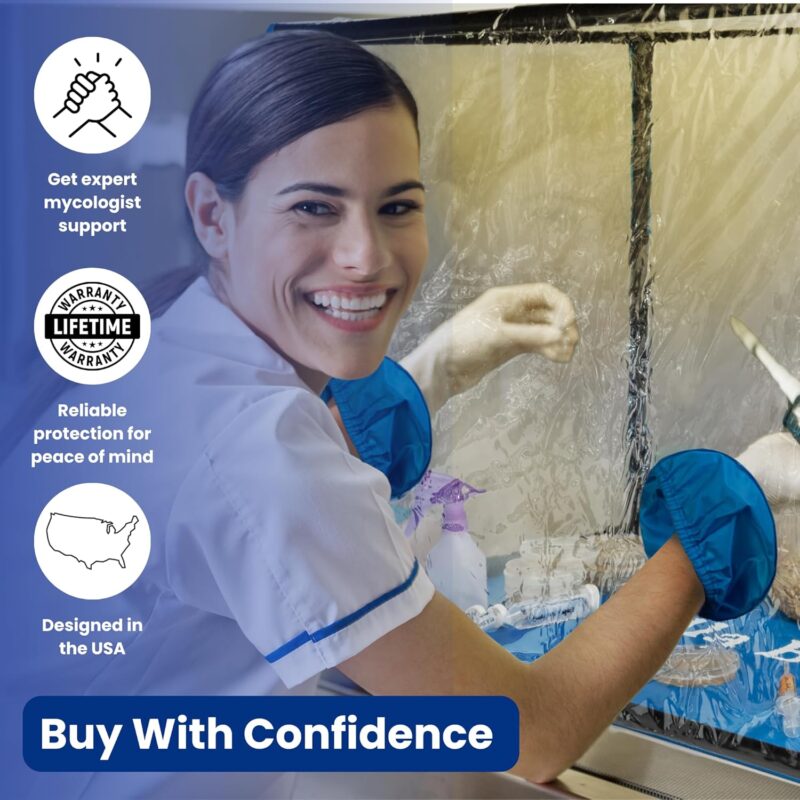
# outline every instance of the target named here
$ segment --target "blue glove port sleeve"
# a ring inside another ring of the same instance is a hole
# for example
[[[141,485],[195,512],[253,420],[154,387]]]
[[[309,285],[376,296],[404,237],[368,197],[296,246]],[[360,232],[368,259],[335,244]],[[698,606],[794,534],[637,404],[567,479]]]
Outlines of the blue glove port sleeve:
[[[651,470],[643,489],[640,516],[640,529],[645,550],[649,558],[676,532],[705,590],[706,601],[699,614],[704,618],[721,621],[738,617],[753,609],[764,599],[775,577],[777,550],[774,519],[762,489],[746,469],[734,459],[720,452],[709,450],[688,450],[662,458]]]
[[[392,498],[397,498],[417,484],[429,466],[432,448],[432,432],[430,415],[422,392],[410,374],[392,359],[385,357],[377,370],[365,378],[350,380],[331,379],[320,397],[327,403],[333,396],[345,427],[362,460],[381,471],[389,480]]]

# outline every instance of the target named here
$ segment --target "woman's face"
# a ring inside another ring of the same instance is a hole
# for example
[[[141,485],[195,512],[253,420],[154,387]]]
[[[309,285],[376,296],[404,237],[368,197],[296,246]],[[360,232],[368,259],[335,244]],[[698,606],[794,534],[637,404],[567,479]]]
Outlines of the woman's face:
[[[419,179],[419,154],[417,136],[410,113],[397,103],[389,107],[372,108],[341,122],[315,130],[265,159],[256,167],[241,198],[226,213],[225,254],[218,280],[225,301],[258,333],[293,364],[301,378],[320,391],[329,377],[352,379],[369,375],[380,365],[398,320],[412,299],[427,258],[428,248],[423,208],[425,195]]]

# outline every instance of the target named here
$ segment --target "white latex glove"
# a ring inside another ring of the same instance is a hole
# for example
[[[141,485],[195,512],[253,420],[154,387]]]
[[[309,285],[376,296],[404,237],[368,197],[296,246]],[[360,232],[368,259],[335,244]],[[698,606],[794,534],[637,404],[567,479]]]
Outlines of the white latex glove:
[[[790,433],[786,431],[767,435],[758,439],[736,458],[759,482],[773,508],[800,502],[800,446]]]
[[[491,288],[439,327],[400,363],[412,374],[422,390],[431,413],[435,413],[450,397],[475,385],[488,373],[521,353],[535,353],[557,362],[568,362],[571,358],[579,338],[573,305],[565,294],[549,284],[538,283]]]

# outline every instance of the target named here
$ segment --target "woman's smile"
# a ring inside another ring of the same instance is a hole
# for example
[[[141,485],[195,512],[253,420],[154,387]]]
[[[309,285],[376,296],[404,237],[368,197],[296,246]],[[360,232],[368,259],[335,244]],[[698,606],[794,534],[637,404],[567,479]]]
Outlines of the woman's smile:
[[[303,295],[306,301],[325,322],[340,330],[356,333],[371,331],[380,325],[386,317],[386,312],[397,293],[397,289],[376,287],[363,287],[359,289],[331,289],[315,290]]]

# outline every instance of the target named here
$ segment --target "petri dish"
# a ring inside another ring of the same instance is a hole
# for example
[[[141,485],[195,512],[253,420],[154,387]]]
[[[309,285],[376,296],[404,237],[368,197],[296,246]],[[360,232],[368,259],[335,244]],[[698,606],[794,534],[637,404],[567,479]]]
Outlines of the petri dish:
[[[703,647],[684,645],[678,645],[656,674],[652,680],[671,686],[698,687],[719,685],[729,682],[737,673],[740,663],[739,655],[734,651],[718,647]]]

